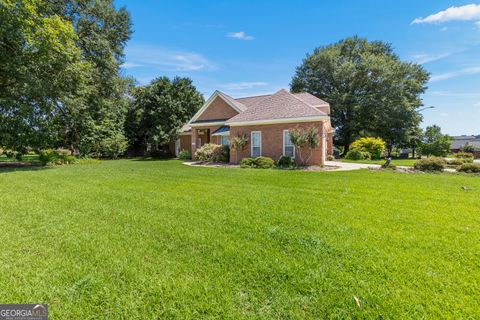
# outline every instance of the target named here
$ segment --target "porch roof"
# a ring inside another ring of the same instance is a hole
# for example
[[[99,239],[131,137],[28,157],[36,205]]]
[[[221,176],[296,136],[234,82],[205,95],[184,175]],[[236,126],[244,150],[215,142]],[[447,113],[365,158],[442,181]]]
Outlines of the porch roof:
[[[216,136],[229,135],[230,131],[230,127],[226,126],[222,126],[216,130],[212,133],[212,136]]]

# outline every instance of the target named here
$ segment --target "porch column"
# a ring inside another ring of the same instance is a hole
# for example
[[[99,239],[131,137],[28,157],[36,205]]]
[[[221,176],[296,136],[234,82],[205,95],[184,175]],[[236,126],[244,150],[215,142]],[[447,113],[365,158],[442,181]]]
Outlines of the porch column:
[[[191,158],[194,159],[195,152],[197,147],[196,145],[198,136],[197,130],[196,128],[192,128],[191,143]]]

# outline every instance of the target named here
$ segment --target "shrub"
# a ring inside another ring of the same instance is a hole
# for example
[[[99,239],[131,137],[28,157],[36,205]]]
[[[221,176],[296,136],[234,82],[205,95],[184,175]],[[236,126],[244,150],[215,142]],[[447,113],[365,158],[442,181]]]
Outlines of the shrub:
[[[160,149],[155,149],[148,152],[148,156],[154,159],[166,159],[171,157],[172,156],[170,152],[168,150]]]
[[[76,157],[75,157],[71,155],[66,155],[68,156],[64,156],[63,161],[63,163],[67,164],[71,164],[76,163],[77,160]]]
[[[277,166],[282,167],[290,167],[295,164],[291,157],[287,156],[281,156],[278,161],[277,164]]]
[[[474,157],[473,153],[465,152],[459,152],[455,154],[455,158],[457,159],[461,159],[462,160],[466,163],[472,163],[474,159]]]
[[[126,138],[122,134],[118,134],[111,137],[107,137],[103,139],[100,143],[100,152],[103,157],[117,159],[119,155],[123,154],[127,150],[128,142]]]
[[[46,149],[39,152],[39,159],[42,164],[45,165],[54,165],[71,164],[76,162],[76,158],[75,157],[71,155],[71,151],[66,149],[56,149],[58,150],[50,149]]]
[[[465,159],[450,159],[452,160],[448,160],[447,163],[448,166],[457,167],[463,165],[465,163],[467,163],[463,160]]]
[[[240,167],[243,168],[252,168],[256,167],[255,160],[256,159],[248,157],[246,158],[241,159],[240,163]]]
[[[352,160],[367,160],[371,159],[371,156],[369,152],[361,151],[357,149],[353,149],[353,150],[348,151],[345,157],[345,159]]]
[[[268,157],[259,156],[261,157],[253,158],[243,158],[240,162],[240,167],[243,168],[254,168],[265,169],[272,168],[275,164],[274,160]]]
[[[457,170],[458,172],[471,173],[480,173],[480,164],[478,163],[463,163]]]
[[[56,164],[57,159],[59,158],[58,155],[55,150],[51,149],[47,149],[40,151],[39,158],[40,162],[44,165],[51,164]]]
[[[178,158],[183,160],[187,160],[191,158],[190,152],[186,150],[181,150],[178,154]]]
[[[350,146],[350,150],[356,150],[364,152],[368,152],[371,156],[372,159],[380,159],[382,156],[383,152],[385,148],[385,143],[382,139],[378,138],[370,137],[366,137],[355,140]]]
[[[197,161],[210,162],[228,162],[228,155],[227,148],[221,145],[216,144],[208,143],[197,149],[195,153],[195,158]]]
[[[475,147],[474,146],[467,143],[468,144],[466,144],[461,147],[461,151],[467,153],[471,153],[473,154],[475,150]]]
[[[429,158],[422,159],[416,162],[415,161],[414,168],[417,170],[430,172],[435,171],[442,171],[444,170],[446,166],[446,162],[443,158],[439,157],[427,157]]]
[[[255,158],[256,168],[265,169],[271,168],[273,167],[275,163],[273,159],[269,157],[265,157],[262,156]]]
[[[16,157],[18,153],[18,152],[11,150],[6,150],[5,152],[4,150],[4,155],[5,153],[6,157],[11,159],[16,158]]]
[[[336,158],[332,155],[327,155],[327,161],[334,161],[335,159]]]

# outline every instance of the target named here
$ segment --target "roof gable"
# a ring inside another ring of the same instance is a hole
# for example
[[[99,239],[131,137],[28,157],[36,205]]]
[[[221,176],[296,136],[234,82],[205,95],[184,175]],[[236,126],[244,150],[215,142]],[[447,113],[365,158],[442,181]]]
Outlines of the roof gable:
[[[201,108],[192,118],[189,123],[192,123],[197,121],[216,120],[226,120],[232,117],[247,109],[244,105],[225,94],[218,91],[215,91],[214,93]]]

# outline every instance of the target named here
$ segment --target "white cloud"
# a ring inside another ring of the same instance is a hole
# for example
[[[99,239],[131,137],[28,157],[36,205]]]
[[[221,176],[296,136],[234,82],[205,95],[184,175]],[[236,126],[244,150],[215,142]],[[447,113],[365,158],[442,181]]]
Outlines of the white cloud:
[[[430,62],[436,61],[447,57],[451,54],[450,53],[434,54],[421,53],[417,54],[414,54],[411,56],[412,58],[416,63],[423,64]]]
[[[442,91],[430,91],[426,94],[429,95],[445,97],[449,97],[468,98],[473,98],[480,97],[480,92],[460,92]]]
[[[246,34],[245,32],[241,31],[239,32],[231,32],[227,34],[227,37],[242,40],[253,40],[254,38],[255,37]]]
[[[480,74],[480,66],[475,66],[477,67],[473,67],[462,69],[458,71],[450,72],[431,76],[430,82],[435,82],[445,80],[456,77],[465,75]]]
[[[192,52],[178,51],[171,50],[159,47],[138,45],[127,46],[126,53],[126,58],[127,62],[123,64],[123,68],[143,67],[147,67],[163,71],[188,71],[211,70],[216,68],[214,64],[200,54]]]
[[[430,23],[440,23],[450,21],[467,21],[476,20],[480,19],[480,5],[474,4],[471,4],[458,7],[453,6],[447,9],[434,14],[428,16],[424,18],[418,18],[413,20],[411,24]]]
[[[230,83],[219,85],[221,88],[234,91],[235,90],[243,90],[266,86],[269,84],[265,82],[239,82],[237,83]]]
[[[140,67],[144,67],[143,66],[142,64],[127,62],[126,62],[122,64],[121,67],[127,69]]]

